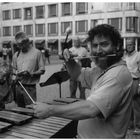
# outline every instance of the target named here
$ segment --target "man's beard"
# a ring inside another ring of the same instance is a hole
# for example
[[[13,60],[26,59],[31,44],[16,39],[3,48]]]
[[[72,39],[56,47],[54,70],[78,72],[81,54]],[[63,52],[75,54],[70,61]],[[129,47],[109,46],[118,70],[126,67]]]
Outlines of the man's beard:
[[[112,54],[114,53],[109,53],[107,54],[97,54],[93,56],[95,56],[94,61],[95,59],[95,64],[99,67],[104,70],[105,69],[109,67],[114,64],[117,60],[117,56],[107,56]]]
[[[27,46],[23,46],[21,49],[22,52],[24,53],[28,51],[28,47]]]
[[[126,52],[129,54],[133,53],[135,50],[136,49],[133,49],[129,51],[126,49]]]

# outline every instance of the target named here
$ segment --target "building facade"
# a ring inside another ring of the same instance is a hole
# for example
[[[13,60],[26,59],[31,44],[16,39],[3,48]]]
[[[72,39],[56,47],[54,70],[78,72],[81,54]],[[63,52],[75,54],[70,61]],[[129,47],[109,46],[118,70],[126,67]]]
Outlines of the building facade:
[[[38,3],[31,3],[23,2],[19,3],[13,2],[1,3],[0,8],[0,43],[1,47],[6,44],[12,46],[15,44],[14,39],[15,34],[19,31],[25,31],[32,41],[34,45],[39,47],[43,44],[46,47],[50,48],[52,54],[61,54],[62,50],[66,37],[66,32],[67,27],[71,27],[72,33],[69,35],[68,40],[69,44],[72,45],[72,40],[75,36],[79,36],[83,45],[87,35],[88,30],[95,26],[99,24],[106,23],[110,24],[116,27],[120,32],[123,38],[123,43],[125,48],[125,41],[127,37],[134,37],[136,41],[136,49],[140,50],[140,3],[129,2],[127,3],[91,3],[81,2],[73,3],[75,2],[55,3],[46,3],[42,2]]]

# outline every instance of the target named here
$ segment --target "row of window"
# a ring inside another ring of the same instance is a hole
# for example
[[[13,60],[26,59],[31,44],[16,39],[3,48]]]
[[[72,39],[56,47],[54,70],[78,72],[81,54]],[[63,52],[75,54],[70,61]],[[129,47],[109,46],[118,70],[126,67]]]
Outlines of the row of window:
[[[48,6],[48,12],[47,11],[46,13],[48,13],[48,18],[49,17],[57,17],[58,15],[58,4],[51,4],[49,5]],[[65,16],[72,15],[72,3],[62,3],[62,16]],[[88,3],[76,3],[76,14],[82,14],[87,13],[88,9],[87,10],[88,6]],[[40,19],[41,18],[45,18],[45,10],[45,6],[43,5],[41,6],[36,6],[35,8],[36,18]],[[33,8],[31,7],[27,7],[29,8],[25,8],[23,9],[24,11],[24,18],[25,20],[29,19],[33,19]],[[22,9],[13,9],[13,19],[21,19],[22,17],[22,11],[21,11]],[[11,19],[11,10],[4,10],[3,13],[3,20],[7,20]]]
[[[58,4],[49,4],[48,7],[48,11],[45,11],[45,5],[37,6],[35,8],[35,13],[36,17],[34,17],[38,19],[42,18],[45,18],[45,15],[48,14],[48,17],[57,17],[58,15]],[[62,13],[61,16],[68,16],[72,15],[72,8],[73,10],[72,3],[70,2],[66,3],[62,3],[61,13]],[[82,3],[76,3],[76,14],[87,14],[88,12],[88,3],[82,2],[84,3],[80,2]],[[23,15],[25,20],[28,20],[33,19],[33,7],[27,7],[23,9],[24,11],[24,15]],[[108,3],[108,7],[109,7],[108,11],[114,9],[114,10],[119,9],[117,10],[122,10],[122,3]],[[18,9],[14,9],[12,10],[13,14],[13,19],[21,19],[22,17],[22,9],[20,8]],[[94,3],[91,7],[92,10],[95,11],[102,11],[105,7],[101,5],[103,4]],[[3,20],[10,20],[11,18],[11,10],[4,10],[3,13]],[[137,9],[137,7],[136,3],[126,3],[125,9],[128,10],[133,10]]]
[[[136,33],[140,31],[139,29],[138,22],[138,17],[126,17],[126,32],[134,32]],[[77,34],[82,33],[86,33],[88,30],[88,21],[86,20],[75,21],[75,33]],[[107,23],[113,26],[120,31],[122,31],[122,18],[109,18]],[[48,23],[48,36],[54,35],[58,35],[58,23]],[[44,23],[42,24],[35,24],[35,35],[38,36],[45,36],[45,25]],[[61,35],[64,35],[67,27],[71,27],[72,30],[72,21],[68,22],[62,22],[61,25]],[[24,30],[29,36],[33,36],[33,24],[28,24],[30,25],[24,25]],[[9,26],[5,26],[7,27],[3,27],[3,36],[11,36],[11,27]],[[102,19],[98,19],[100,20],[91,20],[91,28],[96,26],[96,25],[104,23],[104,20]],[[13,35],[14,35],[19,31],[23,30],[22,26],[20,25],[18,26],[13,26]]]
[[[13,36],[18,32],[24,29],[24,31],[25,31],[27,35],[32,36],[33,36],[33,24],[27,24],[29,25],[24,25],[23,29],[21,25],[15,26],[13,26]],[[88,31],[88,27],[87,22],[89,21],[83,20],[81,21],[76,21],[76,33],[84,33]],[[48,35],[58,35],[58,23],[48,23]],[[45,25],[44,23],[42,24],[36,24],[35,27],[35,32],[36,36],[45,36]],[[64,35],[67,27],[71,27],[72,29],[72,22],[62,22],[61,25],[61,34]],[[3,28],[3,36],[11,36],[11,26],[6,26],[4,27]]]

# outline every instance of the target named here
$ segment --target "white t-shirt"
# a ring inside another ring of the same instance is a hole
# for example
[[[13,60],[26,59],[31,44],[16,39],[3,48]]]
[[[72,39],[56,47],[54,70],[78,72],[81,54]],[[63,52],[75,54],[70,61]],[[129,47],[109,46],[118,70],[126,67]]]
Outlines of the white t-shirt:
[[[124,58],[125,62],[126,60],[127,66],[128,68],[131,73],[132,77],[135,78],[140,78],[140,73],[138,65],[139,62],[140,64],[140,52],[135,51],[130,55],[125,55]]]
[[[26,53],[24,53],[20,52],[19,56],[17,58],[17,53],[19,52],[16,52],[13,58],[13,65],[15,69],[16,67],[17,71],[18,72],[27,71],[31,73],[33,73],[40,70],[45,70],[45,65],[43,60],[43,56],[41,52],[42,51],[40,51],[37,49],[33,47]],[[21,79],[21,83],[24,84],[30,84],[32,85],[38,83],[40,79],[40,76],[36,77],[26,77]]]
[[[72,46],[69,50],[73,55],[77,55],[79,57],[83,57],[88,56],[88,51],[83,47],[81,47],[77,48],[73,46],[73,48]]]
[[[101,72],[100,70],[95,68],[92,70],[88,68],[84,69],[83,70],[81,74],[80,80],[82,84],[82,86],[87,87],[91,87],[91,91],[89,96],[86,100],[90,100],[93,104],[97,106],[101,113],[100,115],[94,118],[87,119],[83,120],[80,120],[78,124],[78,134],[79,138],[124,138],[128,127],[131,115],[132,107],[132,94],[130,94],[130,91],[132,83],[132,78],[130,73],[124,61],[120,61],[120,62],[115,64],[109,68],[106,72]]]

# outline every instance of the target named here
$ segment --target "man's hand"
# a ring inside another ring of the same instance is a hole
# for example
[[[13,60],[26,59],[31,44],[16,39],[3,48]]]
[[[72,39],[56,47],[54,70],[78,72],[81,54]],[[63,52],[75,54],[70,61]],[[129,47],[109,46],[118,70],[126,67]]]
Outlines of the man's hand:
[[[42,119],[45,118],[50,117],[50,115],[51,105],[45,104],[47,103],[35,102],[37,103],[33,105],[34,112],[34,116],[35,116]]]
[[[16,75],[19,77],[28,77],[32,75],[27,71],[23,71],[21,72],[20,72]]]

